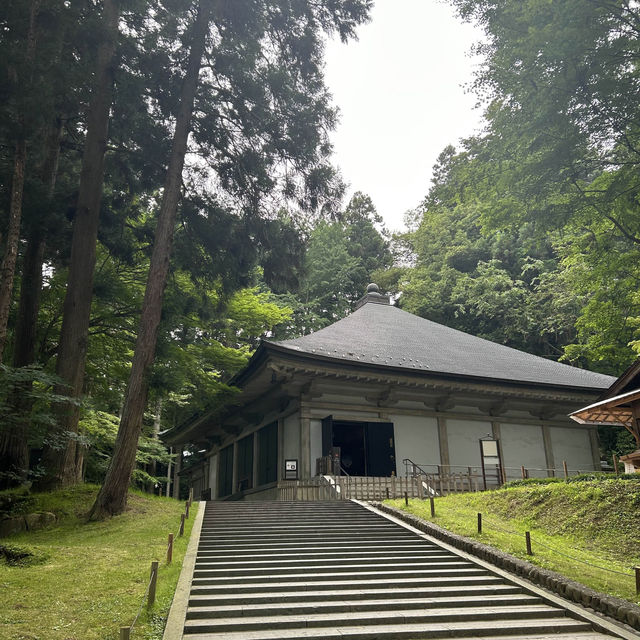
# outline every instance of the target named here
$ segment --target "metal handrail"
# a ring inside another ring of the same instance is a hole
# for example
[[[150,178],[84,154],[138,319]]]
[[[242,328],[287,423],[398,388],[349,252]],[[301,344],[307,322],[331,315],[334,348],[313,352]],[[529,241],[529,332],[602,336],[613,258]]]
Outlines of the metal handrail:
[[[405,466],[405,475],[409,476],[408,471],[408,465],[410,464],[413,470],[411,476],[415,477],[420,474],[415,471],[417,470],[423,475],[432,475],[426,471],[419,465],[415,463],[411,460],[406,458],[402,461]]]

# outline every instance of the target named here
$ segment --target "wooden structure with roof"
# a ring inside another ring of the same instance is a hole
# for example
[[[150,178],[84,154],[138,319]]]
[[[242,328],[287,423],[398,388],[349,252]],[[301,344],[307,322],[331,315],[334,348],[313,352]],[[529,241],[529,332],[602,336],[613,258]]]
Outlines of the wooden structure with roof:
[[[482,465],[480,439],[495,441],[506,478],[520,477],[524,470],[531,476],[548,476],[562,470],[564,460],[573,472],[600,469],[597,429],[590,424],[578,424],[568,419],[567,414],[595,401],[615,380],[611,377],[561,364],[452,329],[398,309],[371,284],[353,314],[315,333],[291,340],[262,342],[245,368],[230,382],[239,389],[233,401],[222,409],[205,413],[165,435],[165,441],[175,446],[188,442],[198,444],[206,454],[206,462],[191,471],[191,483],[197,493],[210,491],[213,498],[276,498],[289,477],[304,481],[329,471],[346,476],[372,478],[399,478],[419,472],[441,477],[444,473],[479,474]]]
[[[603,395],[599,401],[573,412],[570,417],[579,424],[592,425],[621,426],[628,430],[634,437],[637,449],[633,452],[619,458],[625,465],[625,472],[640,472],[640,358],[619,377]]]

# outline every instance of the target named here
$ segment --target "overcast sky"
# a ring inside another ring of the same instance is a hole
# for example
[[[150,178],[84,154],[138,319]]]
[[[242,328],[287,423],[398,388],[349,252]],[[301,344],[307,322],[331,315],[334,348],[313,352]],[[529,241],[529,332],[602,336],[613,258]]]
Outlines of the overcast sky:
[[[443,148],[480,129],[481,111],[473,108],[477,99],[463,86],[470,81],[477,61],[470,57],[470,46],[481,37],[479,31],[457,19],[449,5],[437,0],[376,0],[371,23],[359,28],[359,40],[345,45],[336,40],[329,43],[326,53],[326,82],[341,113],[340,123],[333,135],[336,163],[350,186],[348,197],[357,190],[369,194],[390,230],[401,230],[404,212],[418,205],[429,189],[432,167]]]

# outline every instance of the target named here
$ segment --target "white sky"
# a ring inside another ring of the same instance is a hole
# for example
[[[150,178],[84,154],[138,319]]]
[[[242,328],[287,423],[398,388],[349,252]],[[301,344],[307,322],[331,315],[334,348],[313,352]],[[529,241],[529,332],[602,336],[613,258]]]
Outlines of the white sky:
[[[332,137],[335,149],[334,160],[350,186],[345,204],[355,190],[369,194],[390,230],[402,230],[404,212],[417,206],[428,192],[432,167],[443,148],[478,130],[482,112],[474,107],[477,98],[462,86],[471,80],[475,62],[470,56],[471,45],[480,39],[480,32],[457,18],[450,6],[437,0],[376,0],[371,22],[358,30],[359,40],[345,45],[334,39],[327,45],[325,79],[341,114],[340,123]]]

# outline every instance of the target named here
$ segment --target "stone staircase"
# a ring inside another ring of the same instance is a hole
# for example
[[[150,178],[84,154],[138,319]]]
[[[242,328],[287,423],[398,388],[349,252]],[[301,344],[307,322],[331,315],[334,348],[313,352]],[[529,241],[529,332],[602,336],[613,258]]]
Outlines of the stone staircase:
[[[564,610],[550,605],[479,566],[432,543],[353,502],[278,502],[207,502],[184,630],[185,640],[299,640],[421,638],[472,638],[593,640],[613,637],[594,631],[589,623],[569,617]]]

